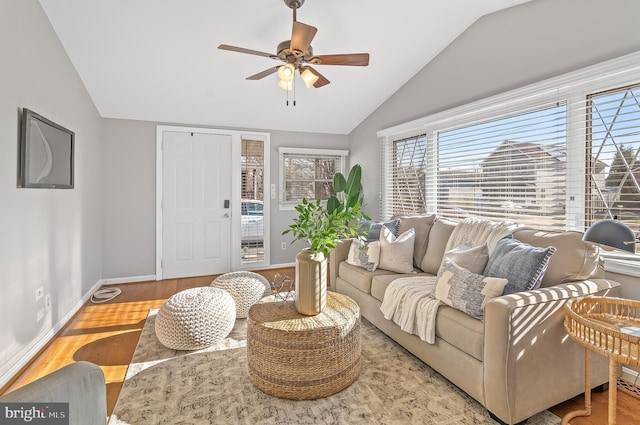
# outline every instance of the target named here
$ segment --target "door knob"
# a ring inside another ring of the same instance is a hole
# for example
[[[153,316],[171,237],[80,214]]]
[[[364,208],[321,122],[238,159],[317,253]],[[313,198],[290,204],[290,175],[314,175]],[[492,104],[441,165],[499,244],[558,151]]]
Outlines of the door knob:
[[[225,218],[229,218],[231,216],[227,213],[226,213],[222,216]]]

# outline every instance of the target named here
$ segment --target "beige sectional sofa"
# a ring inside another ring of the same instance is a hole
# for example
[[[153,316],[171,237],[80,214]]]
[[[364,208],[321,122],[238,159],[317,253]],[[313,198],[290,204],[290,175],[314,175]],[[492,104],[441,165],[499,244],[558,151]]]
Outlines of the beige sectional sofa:
[[[387,287],[399,277],[436,275],[456,223],[430,216],[402,218],[398,234],[412,227],[415,231],[414,254],[415,274],[400,274],[381,269],[371,272],[346,262],[352,240],[343,241],[332,253],[329,260],[331,289],[351,297],[359,304],[362,316],[487,408],[494,418],[508,424],[517,424],[550,407],[584,392],[584,349],[569,338],[563,327],[563,306],[570,298],[588,295],[620,296],[619,283],[601,278],[604,274],[597,248],[583,241],[581,232],[550,232],[520,227],[512,232],[513,237],[535,247],[555,246],[556,251],[551,257],[540,288],[493,298],[484,305],[484,320],[479,320],[447,305],[439,305],[435,322],[435,343],[431,344],[403,330],[391,320],[386,320],[380,309]],[[592,385],[597,386],[607,382],[607,361],[594,354],[592,361]]]

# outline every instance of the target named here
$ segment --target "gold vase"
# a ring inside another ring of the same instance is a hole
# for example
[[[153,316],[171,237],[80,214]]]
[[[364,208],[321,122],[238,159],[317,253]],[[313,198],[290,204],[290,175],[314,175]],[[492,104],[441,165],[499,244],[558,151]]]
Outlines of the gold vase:
[[[325,256],[322,252],[317,252],[309,249],[305,249],[296,255],[295,284],[295,306],[298,312],[304,315],[313,316],[321,313],[326,304],[327,272],[327,260]]]

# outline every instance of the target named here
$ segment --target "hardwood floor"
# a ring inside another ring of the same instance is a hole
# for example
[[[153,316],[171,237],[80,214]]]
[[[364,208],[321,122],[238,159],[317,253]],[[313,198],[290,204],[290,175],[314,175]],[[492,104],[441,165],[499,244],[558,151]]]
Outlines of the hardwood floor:
[[[176,279],[117,285],[123,292],[111,301],[101,304],[86,303],[74,317],[58,334],[13,381],[0,390],[0,394],[19,387],[75,361],[85,360],[99,365],[103,369],[107,384],[107,411],[109,415],[113,410],[129,364],[135,349],[149,310],[160,307],[168,297],[182,290],[194,287],[209,285],[215,275],[195,278]],[[640,400],[630,395],[618,391],[617,424],[628,425],[640,423]],[[607,402],[608,392],[599,393],[594,392],[592,398],[592,416],[584,418],[576,418],[571,421],[571,425],[600,425],[607,424]],[[561,416],[570,411],[584,408],[584,400],[581,395],[550,409],[556,415]],[[259,272],[271,280],[276,272],[294,277],[294,269],[278,269]]]

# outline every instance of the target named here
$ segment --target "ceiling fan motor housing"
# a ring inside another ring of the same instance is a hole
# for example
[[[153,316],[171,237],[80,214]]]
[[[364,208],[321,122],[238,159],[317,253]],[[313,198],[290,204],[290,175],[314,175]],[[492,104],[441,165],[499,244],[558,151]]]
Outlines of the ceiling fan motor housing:
[[[284,0],[284,2],[288,7],[292,9],[295,8],[299,8],[304,4],[304,0]]]

